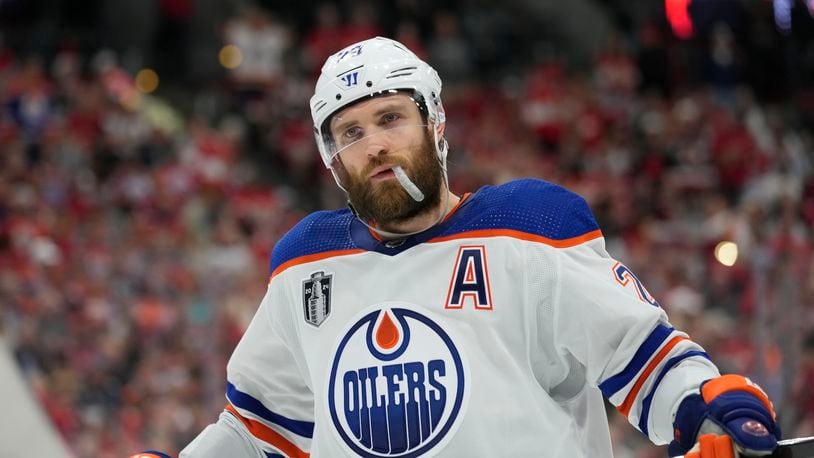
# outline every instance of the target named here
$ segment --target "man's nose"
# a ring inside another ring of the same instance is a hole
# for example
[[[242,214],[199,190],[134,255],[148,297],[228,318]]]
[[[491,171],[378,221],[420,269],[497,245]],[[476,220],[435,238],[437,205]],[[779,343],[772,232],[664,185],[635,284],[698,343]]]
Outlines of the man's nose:
[[[369,136],[366,140],[365,151],[366,155],[370,158],[386,154],[391,150],[392,144],[391,146],[390,135],[389,136],[386,131],[381,131]]]

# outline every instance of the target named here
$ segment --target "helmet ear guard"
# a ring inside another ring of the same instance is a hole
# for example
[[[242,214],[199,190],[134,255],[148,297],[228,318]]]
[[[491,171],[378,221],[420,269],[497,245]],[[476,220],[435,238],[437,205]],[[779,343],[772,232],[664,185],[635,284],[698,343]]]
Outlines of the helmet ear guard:
[[[441,81],[434,69],[399,42],[381,37],[376,37],[349,46],[328,58],[323,66],[310,104],[316,142],[324,164],[328,168],[332,167],[335,152],[330,132],[327,128],[333,115],[343,109],[362,100],[396,91],[411,91],[421,113],[435,128],[435,142],[438,158],[444,166],[448,148],[443,136],[445,116],[440,99]]]

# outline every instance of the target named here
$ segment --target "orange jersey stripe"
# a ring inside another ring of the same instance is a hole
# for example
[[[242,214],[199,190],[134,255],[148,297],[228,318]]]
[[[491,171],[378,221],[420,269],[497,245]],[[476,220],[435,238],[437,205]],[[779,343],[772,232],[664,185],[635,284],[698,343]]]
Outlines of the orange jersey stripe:
[[[459,201],[448,213],[443,219],[442,222],[444,222],[448,220],[460,207],[470,196],[472,192],[467,192],[461,197]]]
[[[463,232],[446,236],[431,239],[425,243],[435,243],[460,239],[506,237],[542,243],[557,248],[569,248],[602,237],[602,232],[598,229],[576,237],[558,240],[520,231],[508,229],[488,229]],[[346,249],[329,251],[297,257],[284,262],[275,269],[270,276],[269,281],[287,269],[302,264],[335,257],[362,253],[368,251],[361,249]]]
[[[635,399],[644,383],[650,375],[676,344],[683,340],[688,340],[686,337],[676,336],[667,343],[656,355],[651,361],[643,372],[639,377],[624,401],[617,409],[620,412],[627,418]]]
[[[244,424],[250,433],[254,436],[274,446],[284,453],[290,458],[309,458],[310,454],[300,450],[297,446],[275,431],[264,424],[260,422],[243,417],[230,403],[226,403],[225,409],[231,413]]]
[[[576,237],[560,240],[552,239],[534,234],[510,229],[486,229],[463,232],[447,236],[434,238],[428,241],[428,243],[434,243],[460,239],[478,238],[501,237],[501,236],[542,243],[557,248],[566,248],[576,246],[589,241],[602,237],[601,230],[598,229]]]
[[[371,227],[375,227],[371,225],[371,226],[368,227],[368,231],[372,237],[376,240],[380,242],[384,241],[384,240],[379,234],[374,231]]]
[[[273,279],[277,275],[288,269],[297,265],[313,262],[333,257],[335,257],[356,254],[366,252],[366,250],[360,249],[347,249],[345,250],[337,250],[329,251],[302,256],[291,259],[278,266],[272,273],[269,280]]]

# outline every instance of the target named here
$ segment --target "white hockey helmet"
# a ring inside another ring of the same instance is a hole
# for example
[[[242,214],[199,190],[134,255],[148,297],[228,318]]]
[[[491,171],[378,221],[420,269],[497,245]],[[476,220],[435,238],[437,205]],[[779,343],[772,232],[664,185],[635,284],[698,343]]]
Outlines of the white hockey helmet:
[[[445,164],[447,144],[440,136],[445,120],[444,110],[440,100],[442,84],[437,72],[401,43],[388,38],[374,37],[351,45],[329,57],[323,66],[310,103],[316,141],[321,156],[326,167],[330,168],[336,152],[328,125],[333,114],[360,100],[395,90],[411,92],[420,108],[427,116],[428,122],[434,125],[436,151],[441,162]]]

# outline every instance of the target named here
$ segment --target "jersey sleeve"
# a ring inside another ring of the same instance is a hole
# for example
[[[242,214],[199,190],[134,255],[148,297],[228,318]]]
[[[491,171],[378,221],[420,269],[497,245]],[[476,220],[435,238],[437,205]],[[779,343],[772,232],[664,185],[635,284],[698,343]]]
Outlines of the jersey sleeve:
[[[681,399],[697,389],[701,382],[720,374],[703,349],[684,333],[671,327],[665,312],[630,269],[610,256],[605,249],[604,238],[599,236],[556,249],[551,312],[555,345],[564,353],[584,366],[585,376],[589,384],[597,386],[608,400],[637,428],[657,444],[668,443],[672,438],[672,417]],[[574,196],[571,214],[584,218],[591,213],[582,197]]]
[[[213,457],[217,456],[280,456],[295,458],[308,457],[314,428],[313,396],[302,359],[296,347],[290,344],[290,318],[287,314],[286,297],[282,286],[272,281],[262,303],[232,355],[227,366],[226,406],[218,422],[204,430],[185,450],[191,456]],[[243,451],[249,455],[239,455],[238,450]],[[225,455],[219,452],[231,450]]]

